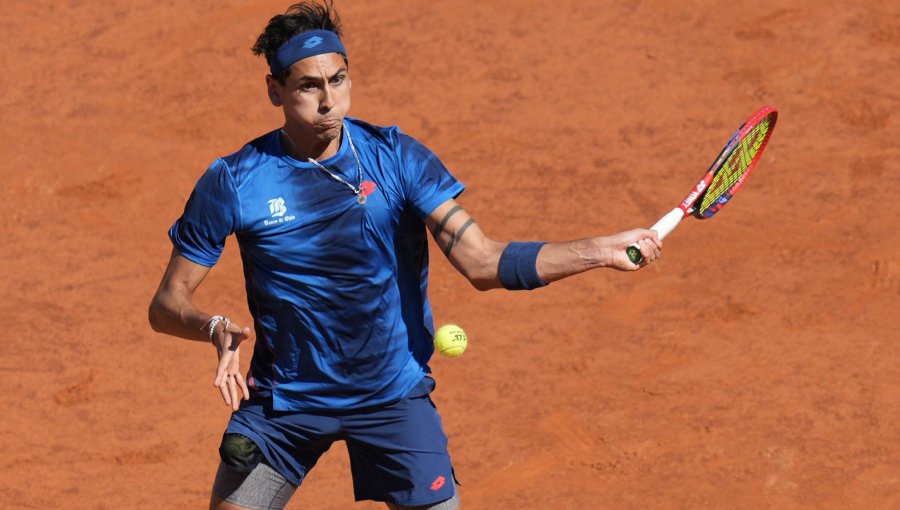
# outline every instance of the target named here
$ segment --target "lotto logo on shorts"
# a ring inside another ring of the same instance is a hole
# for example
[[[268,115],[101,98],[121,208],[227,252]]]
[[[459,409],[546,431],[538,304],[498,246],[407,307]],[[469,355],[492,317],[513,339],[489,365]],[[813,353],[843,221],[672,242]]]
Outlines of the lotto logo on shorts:
[[[445,485],[446,481],[445,477],[441,476],[438,476],[433,482],[431,485],[431,490],[436,491],[443,487]]]
[[[323,42],[322,38],[318,36],[313,36],[304,42],[302,47],[308,49],[313,48],[319,45]]]

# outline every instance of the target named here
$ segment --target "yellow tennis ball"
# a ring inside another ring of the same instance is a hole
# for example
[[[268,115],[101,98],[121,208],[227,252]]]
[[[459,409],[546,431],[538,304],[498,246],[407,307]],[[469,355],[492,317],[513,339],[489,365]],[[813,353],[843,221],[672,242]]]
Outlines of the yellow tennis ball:
[[[462,328],[455,324],[447,324],[440,327],[436,332],[434,338],[434,344],[437,351],[443,355],[449,357],[457,357],[462,355],[467,348],[468,340],[466,333]]]

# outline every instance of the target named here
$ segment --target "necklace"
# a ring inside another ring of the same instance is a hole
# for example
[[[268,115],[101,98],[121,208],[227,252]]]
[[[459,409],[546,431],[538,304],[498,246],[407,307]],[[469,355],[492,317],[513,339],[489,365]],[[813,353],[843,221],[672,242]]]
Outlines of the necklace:
[[[361,194],[362,176],[362,171],[361,164],[350,134],[349,129],[344,128],[346,135],[357,165],[360,187],[355,187],[339,176],[330,171],[313,158],[308,158],[308,162],[313,164],[319,169],[327,174],[331,178],[336,181],[345,185],[351,189],[356,196],[357,203],[361,205],[366,203],[367,199],[366,195]],[[295,153],[299,153],[299,151],[288,133],[284,129],[280,129],[290,144]]]

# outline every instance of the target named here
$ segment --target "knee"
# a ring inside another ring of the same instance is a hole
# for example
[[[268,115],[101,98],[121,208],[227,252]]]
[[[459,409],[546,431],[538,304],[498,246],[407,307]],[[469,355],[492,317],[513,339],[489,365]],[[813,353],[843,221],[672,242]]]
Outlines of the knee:
[[[223,463],[230,468],[235,471],[243,473],[248,473],[254,469],[259,463],[262,457],[262,453],[254,442],[250,439],[240,434],[226,433],[223,437],[219,450],[220,457]]]

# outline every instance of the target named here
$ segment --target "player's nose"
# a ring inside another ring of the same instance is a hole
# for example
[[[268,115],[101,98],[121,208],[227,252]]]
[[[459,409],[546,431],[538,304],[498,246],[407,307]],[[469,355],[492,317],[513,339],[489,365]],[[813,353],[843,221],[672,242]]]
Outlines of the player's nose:
[[[335,100],[334,93],[330,87],[326,86],[323,90],[322,95],[320,99],[320,111],[325,112],[329,111],[333,108],[335,104]]]

